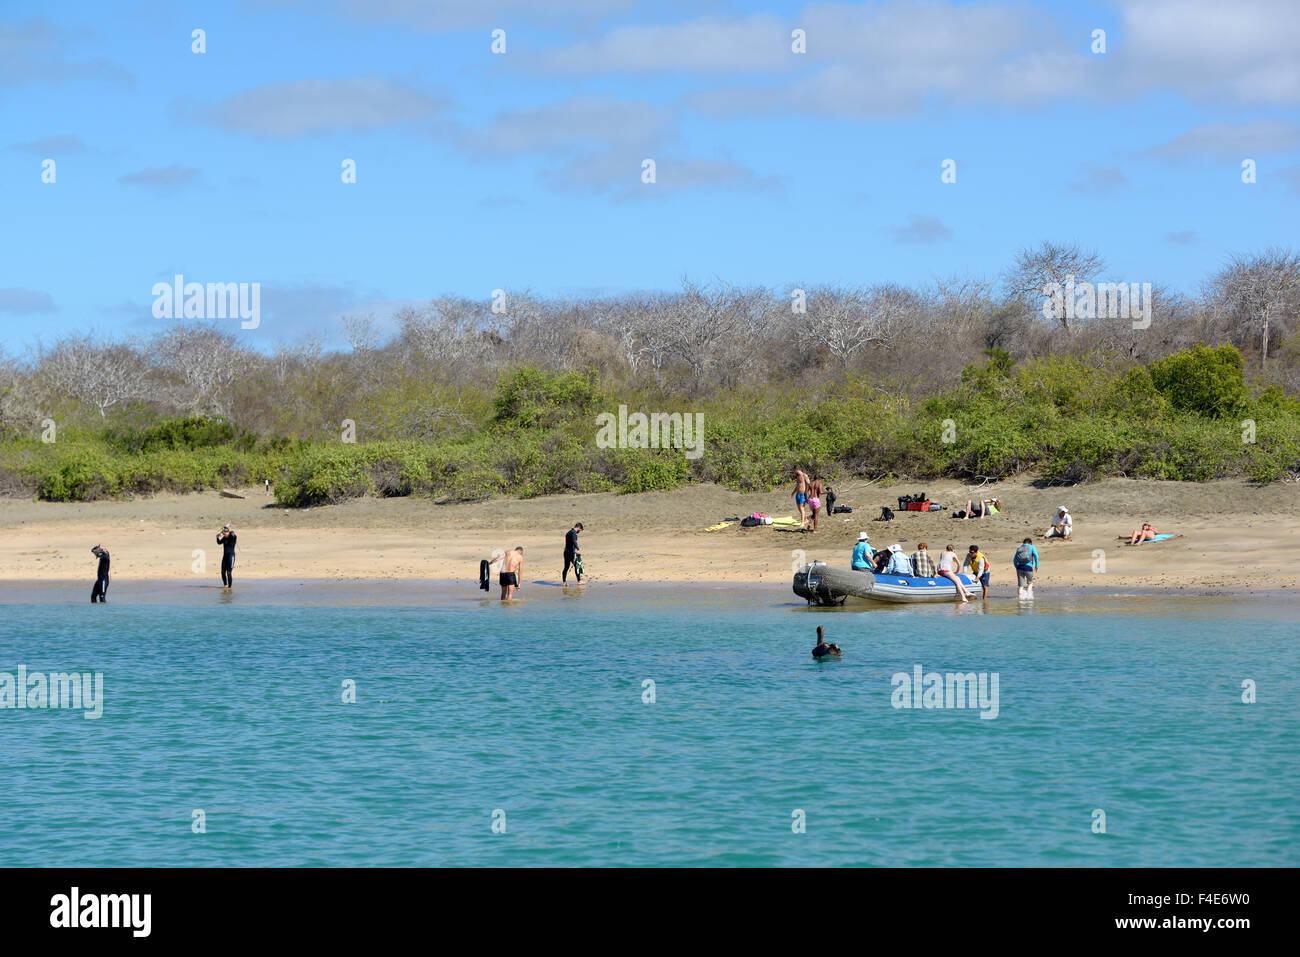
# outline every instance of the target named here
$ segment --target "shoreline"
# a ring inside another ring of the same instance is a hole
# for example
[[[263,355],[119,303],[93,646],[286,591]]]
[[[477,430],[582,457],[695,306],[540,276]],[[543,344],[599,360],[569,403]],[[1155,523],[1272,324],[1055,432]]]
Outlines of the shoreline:
[[[500,548],[525,546],[524,581],[560,581],[563,534],[575,520],[585,523],[581,544],[590,584],[708,584],[789,589],[795,567],[813,559],[846,567],[859,530],[867,531],[876,549],[898,541],[910,552],[923,539],[934,554],[946,544],[978,543],[993,564],[993,587],[1015,588],[1010,556],[1023,537],[1032,537],[1040,555],[1039,591],[1070,589],[1096,594],[1246,596],[1300,589],[1300,484],[1257,486],[1236,479],[1202,484],[1114,479],[1068,488],[1039,488],[1029,478],[976,488],[952,484],[889,486],[847,481],[836,486],[840,502],[855,507],[852,515],[823,516],[818,533],[775,527],[706,529],[725,518],[761,511],[777,517],[797,514],[788,491],[740,493],[708,485],[633,495],[594,493],[445,505],[415,498],[365,499],[301,510],[280,508],[260,489],[244,490],[237,500],[209,492],[87,503],[54,503],[0,498],[0,583],[62,582],[90,586],[95,574],[90,546],[101,541],[111,552],[113,588],[128,581],[218,581],[220,554],[215,531],[230,521],[239,537],[235,583],[290,580],[348,582],[477,582],[478,562]],[[963,521],[942,513],[901,513],[893,523],[876,522],[881,505],[921,488],[950,509],[965,506],[967,498],[998,495],[1006,509],[995,517]],[[1068,543],[1038,539],[1058,503],[1071,506],[1076,532]],[[1130,548],[1116,540],[1144,520],[1180,535],[1174,540]]]

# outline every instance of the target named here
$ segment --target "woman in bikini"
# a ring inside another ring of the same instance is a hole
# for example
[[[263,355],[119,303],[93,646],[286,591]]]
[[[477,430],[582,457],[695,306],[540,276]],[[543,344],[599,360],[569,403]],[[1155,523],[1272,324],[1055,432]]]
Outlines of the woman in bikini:
[[[972,594],[961,581],[956,572],[959,565],[959,558],[950,543],[941,554],[939,559],[938,568],[939,576],[944,577],[952,581],[957,589],[957,593],[963,603],[967,603]]]

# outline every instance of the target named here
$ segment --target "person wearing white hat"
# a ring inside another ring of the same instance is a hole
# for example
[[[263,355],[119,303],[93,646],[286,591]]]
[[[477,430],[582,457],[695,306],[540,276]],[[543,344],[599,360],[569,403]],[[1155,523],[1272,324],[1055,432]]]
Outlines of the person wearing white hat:
[[[864,531],[859,534],[857,542],[853,550],[851,566],[852,570],[867,571],[872,571],[874,554],[870,545],[867,533]]]
[[[909,558],[903,550],[901,544],[895,543],[889,547],[890,558],[885,568],[884,574],[907,576],[912,576],[912,566]]]
[[[1063,505],[1059,507],[1058,511],[1051,521],[1051,526],[1041,537],[1045,539],[1055,537],[1068,539],[1072,531],[1072,519],[1067,507]]]

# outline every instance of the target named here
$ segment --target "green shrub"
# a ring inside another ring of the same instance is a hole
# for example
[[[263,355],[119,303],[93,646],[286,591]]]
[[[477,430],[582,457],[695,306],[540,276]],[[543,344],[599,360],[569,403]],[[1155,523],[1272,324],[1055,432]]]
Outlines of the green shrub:
[[[1174,410],[1214,418],[1237,415],[1245,408],[1247,396],[1241,355],[1234,346],[1227,344],[1214,348],[1203,345],[1180,351],[1151,364],[1150,373],[1156,389],[1168,399]]]

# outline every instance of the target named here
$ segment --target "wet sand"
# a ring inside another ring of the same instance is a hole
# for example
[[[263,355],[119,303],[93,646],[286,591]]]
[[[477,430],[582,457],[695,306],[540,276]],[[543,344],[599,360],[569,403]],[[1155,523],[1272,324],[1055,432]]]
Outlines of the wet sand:
[[[96,569],[90,546],[101,541],[112,552],[113,589],[132,581],[183,581],[205,586],[217,582],[221,551],[214,534],[228,521],[240,536],[235,581],[477,581],[478,562],[497,548],[525,546],[524,582],[559,582],[564,532],[577,520],[586,525],[581,542],[590,585],[657,582],[783,585],[787,590],[794,567],[813,558],[846,566],[859,531],[866,530],[876,548],[900,541],[910,552],[923,539],[935,554],[945,545],[979,544],[992,561],[995,591],[1015,588],[1010,554],[1025,535],[1034,535],[1042,560],[1038,590],[1066,587],[1092,593],[1177,592],[1202,595],[1288,591],[1300,583],[1300,486],[1293,483],[1254,486],[1241,480],[1199,484],[1114,480],[1067,488],[1040,488],[1026,480],[974,488],[949,481],[887,487],[847,482],[836,488],[840,503],[854,506],[854,514],[822,517],[817,533],[775,527],[704,529],[722,519],[762,511],[777,517],[797,514],[788,491],[743,494],[707,485],[661,493],[572,495],[445,506],[421,499],[368,499],[304,510],[279,509],[261,489],[241,490],[242,499],[224,498],[213,492],[77,504],[0,500],[0,580],[8,582],[69,582],[89,587]],[[903,513],[891,524],[871,520],[902,494],[923,489],[945,507],[964,507],[968,498],[998,495],[1006,509],[987,519],[956,521],[946,513]],[[1069,543],[1037,539],[1058,504],[1070,505],[1077,530]],[[1181,537],[1132,549],[1115,540],[1146,520]]]

